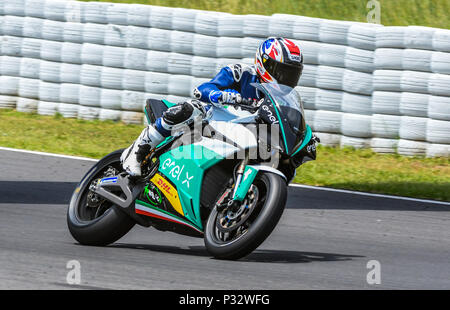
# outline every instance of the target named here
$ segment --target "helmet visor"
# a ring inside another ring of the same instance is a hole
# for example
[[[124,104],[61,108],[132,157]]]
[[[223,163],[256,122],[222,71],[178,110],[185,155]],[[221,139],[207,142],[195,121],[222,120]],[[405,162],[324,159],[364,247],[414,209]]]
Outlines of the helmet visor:
[[[279,62],[264,54],[263,62],[265,68],[271,76],[275,78],[279,84],[287,85],[293,88],[297,85],[303,70],[303,64],[296,65],[292,64],[284,63]]]

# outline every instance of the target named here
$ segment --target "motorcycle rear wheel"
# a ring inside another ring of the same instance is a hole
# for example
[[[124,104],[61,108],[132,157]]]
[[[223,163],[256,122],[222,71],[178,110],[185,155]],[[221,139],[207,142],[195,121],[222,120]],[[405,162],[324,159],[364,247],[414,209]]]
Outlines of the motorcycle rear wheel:
[[[104,246],[113,243],[129,232],[136,222],[133,220],[118,207],[107,201],[102,202],[97,208],[90,207],[87,202],[90,184],[95,180],[103,177],[105,172],[108,168],[112,168],[121,171],[120,156],[123,150],[118,150],[107,155],[94,165],[84,177],[75,190],[72,196],[67,213],[67,222],[69,230],[74,239],[83,245]]]
[[[206,226],[204,236],[204,240],[207,251],[214,257],[219,259],[236,260],[249,254],[259,247],[270,234],[276,226],[280,219],[284,209],[287,198],[287,185],[285,180],[277,174],[262,172],[257,175],[253,184],[257,189],[258,201],[255,206],[250,215],[245,215],[244,222],[239,222],[240,227],[234,232],[235,236],[230,238],[230,240],[224,240],[226,235],[223,233],[224,227],[219,227],[223,221],[223,214],[214,209],[209,216]],[[247,228],[239,234],[239,229],[245,226]],[[249,192],[246,198],[248,198]]]

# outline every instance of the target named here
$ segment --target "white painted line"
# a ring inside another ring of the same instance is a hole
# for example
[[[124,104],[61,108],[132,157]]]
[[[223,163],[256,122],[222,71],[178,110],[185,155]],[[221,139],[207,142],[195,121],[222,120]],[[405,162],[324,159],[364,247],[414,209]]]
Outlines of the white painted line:
[[[310,189],[343,193],[357,195],[373,197],[393,199],[401,200],[418,202],[443,205],[447,205],[450,206],[450,202],[446,202],[433,200],[421,199],[399,196],[390,195],[378,194],[348,190],[314,186],[299,184],[291,184],[288,186],[294,187]],[[27,153],[37,155],[55,157],[70,159],[88,161],[97,162],[98,159],[65,155],[51,153],[32,151],[20,149],[16,149],[3,147],[0,147],[0,150]]]
[[[299,184],[290,184],[289,186],[309,189],[327,191],[343,193],[349,194],[366,196],[383,198],[403,200],[410,201],[428,203],[432,204],[449,205],[450,207],[450,202],[439,201],[435,200],[421,199],[413,198],[409,197],[399,196],[380,194],[371,193],[348,190],[314,186]]]
[[[96,162],[99,160],[85,157],[72,156],[59,154],[49,153],[44,152],[32,151],[27,150],[10,148],[4,147],[0,147],[0,150],[15,152],[25,153],[37,155],[54,157],[70,159],[88,161],[92,161]]]

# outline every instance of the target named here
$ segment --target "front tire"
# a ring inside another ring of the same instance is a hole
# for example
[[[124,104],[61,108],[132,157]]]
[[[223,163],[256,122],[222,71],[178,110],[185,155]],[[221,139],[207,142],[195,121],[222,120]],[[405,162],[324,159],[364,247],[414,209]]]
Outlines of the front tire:
[[[259,193],[258,202],[250,215],[246,216],[246,223],[241,224],[247,226],[245,232],[229,240],[224,240],[224,234],[220,232],[218,226],[221,222],[220,217],[224,215],[220,213],[215,209],[210,214],[206,225],[204,237],[205,245],[208,252],[216,258],[234,260],[241,258],[249,254],[257,248],[271,233],[277,224],[284,210],[287,197],[287,185],[285,180],[278,175],[272,173],[260,172],[255,179],[253,185],[257,188],[256,192]]]
[[[122,171],[120,160],[120,156],[123,150],[119,150],[109,154],[103,158],[93,166],[78,185],[73,194],[70,202],[67,214],[67,221],[69,230],[74,239],[83,245],[104,246],[113,243],[125,235],[135,225],[135,221],[133,220],[118,207],[107,201],[103,201],[97,208],[88,205],[87,201],[88,197],[90,184],[95,180],[104,176],[105,172],[109,169],[114,169],[117,171]]]

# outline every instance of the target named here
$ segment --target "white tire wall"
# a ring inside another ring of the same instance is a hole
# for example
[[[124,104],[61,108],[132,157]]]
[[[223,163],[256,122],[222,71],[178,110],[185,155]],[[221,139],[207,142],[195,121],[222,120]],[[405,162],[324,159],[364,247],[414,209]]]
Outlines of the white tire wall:
[[[428,92],[433,95],[441,96],[450,97],[450,89],[449,85],[450,81],[450,75],[440,74],[431,74],[428,81]]]
[[[341,108],[342,112],[367,115],[372,115],[372,97],[370,96],[355,94],[344,92],[342,99],[342,103]]]
[[[439,51],[446,52],[450,52],[450,30],[446,29],[437,29],[434,33],[433,35],[432,44],[434,50]]]
[[[344,113],[342,119],[342,124],[341,131],[343,135],[353,137],[363,138],[367,138],[371,137],[371,120],[372,120],[371,116],[365,115],[356,114]]]
[[[0,107],[15,107],[19,110],[49,115],[60,113],[65,117],[121,121],[127,123],[142,123],[145,100],[150,98],[181,102],[192,96],[196,87],[212,78],[225,66],[237,63],[253,65],[255,52],[266,37],[283,36],[296,41],[303,53],[304,69],[296,90],[301,96],[305,110],[305,119],[314,131],[323,138],[322,144],[334,146],[370,147],[377,152],[388,153],[398,152],[407,155],[448,156],[448,125],[450,118],[450,30],[415,26],[403,27],[384,27],[380,25],[330,20],[284,14],[275,14],[271,16],[241,15],[136,4],[47,0],[13,0],[0,3],[0,51]]]
[[[450,53],[440,52],[434,52],[432,53],[431,62],[431,71],[434,73],[438,73],[450,75]]]
[[[447,121],[428,119],[427,124],[426,141],[434,143],[446,144],[450,144],[450,134],[449,136],[450,128],[450,123]]]
[[[375,68],[374,61],[375,53],[372,51],[368,51],[351,47],[349,47],[346,51],[345,63],[344,64],[346,68],[356,71],[368,73],[372,73]]]
[[[426,150],[428,146],[429,145],[425,142],[420,142],[408,140],[400,139],[398,144],[398,148],[397,150],[398,154],[406,156],[422,156],[426,155]]]
[[[402,81],[403,71],[391,70],[375,70],[373,77],[373,87],[374,91],[385,91],[398,92],[402,91]]]
[[[405,48],[404,40],[405,34],[407,27],[400,27],[394,26],[396,27],[380,27],[376,29],[376,48]]]
[[[372,95],[372,113],[377,114],[397,115],[401,115],[400,110],[401,93],[398,92],[375,91]]]
[[[379,153],[395,154],[397,152],[399,140],[395,139],[374,138],[370,140],[370,146],[373,151]]]
[[[340,112],[342,109],[343,93],[342,91],[326,90],[322,89],[318,89],[315,93],[314,108],[318,110],[335,111]]]
[[[19,79],[18,88],[18,95],[21,97],[25,98],[38,99],[39,97],[39,88],[40,80],[36,79],[21,78]],[[1,93],[3,94],[3,90]]]
[[[40,115],[55,115],[57,112],[59,103],[55,102],[38,101],[37,113]]]
[[[434,96],[430,96],[428,106],[427,116],[432,119],[448,121],[450,121],[450,97]]]
[[[80,85],[78,84],[74,84],[64,83],[66,84],[61,84],[60,90],[60,94],[59,96],[60,102],[65,103],[74,104],[78,104],[79,102]]]
[[[423,94],[403,92],[401,96],[400,107],[400,113],[406,116],[427,117],[428,111],[428,107],[431,96],[427,94]]]
[[[450,155],[450,144],[428,144],[426,148],[426,156],[429,157],[449,157]]]
[[[0,95],[0,109],[12,109],[16,108],[17,101],[19,97],[15,96],[10,96]]]
[[[400,134],[401,116],[391,115],[377,114],[373,114],[371,121],[371,133],[372,137],[392,139],[398,139]]]
[[[338,134],[334,134],[319,132],[315,132],[315,136],[316,134],[318,136],[320,140],[320,144],[326,146],[335,147],[339,147],[341,144],[341,140],[342,136]]]
[[[317,90],[317,88],[307,87],[297,86],[296,89],[300,96],[303,102],[305,110],[306,109],[315,110],[316,108],[315,102]]]
[[[354,137],[344,136],[341,137],[340,146],[343,147],[351,147],[357,149],[367,148],[370,147],[370,139]]]
[[[312,41],[320,41],[320,28],[322,19],[307,17],[302,16],[298,16],[295,20],[293,27],[293,32],[292,34],[294,39]]]
[[[99,120],[108,120],[117,121],[121,120],[121,116],[124,112],[120,110],[116,110],[101,108],[98,116]]]
[[[98,119],[101,110],[100,108],[87,106],[79,105],[79,107],[77,115],[78,119],[87,120],[93,120]]]
[[[402,64],[402,69],[405,70],[431,72],[433,51],[421,50],[405,49],[403,53]]]
[[[377,48],[374,54],[374,67],[378,70],[403,70],[403,59],[404,49],[381,48]]]
[[[343,90],[350,93],[367,95],[371,95],[373,91],[373,78],[372,74],[360,72],[349,70],[345,70],[343,80]]]
[[[342,112],[336,112],[328,111],[318,110],[315,112],[313,125],[316,131],[330,133],[341,133],[342,116]]]
[[[374,27],[370,27],[365,25],[354,24],[349,27],[347,41],[349,45],[355,48],[373,51],[376,49],[376,30]]]
[[[404,44],[406,48],[426,50],[433,50],[433,38],[435,29],[428,27],[414,26],[410,26],[405,29],[404,36]]]
[[[17,100],[16,110],[19,112],[32,113],[36,113],[38,108],[38,105],[39,101],[35,99],[23,98],[19,97]]]
[[[416,117],[402,116],[400,123],[400,129],[399,134],[401,139],[411,140],[418,141],[425,141],[427,134],[427,119],[425,118]]]

